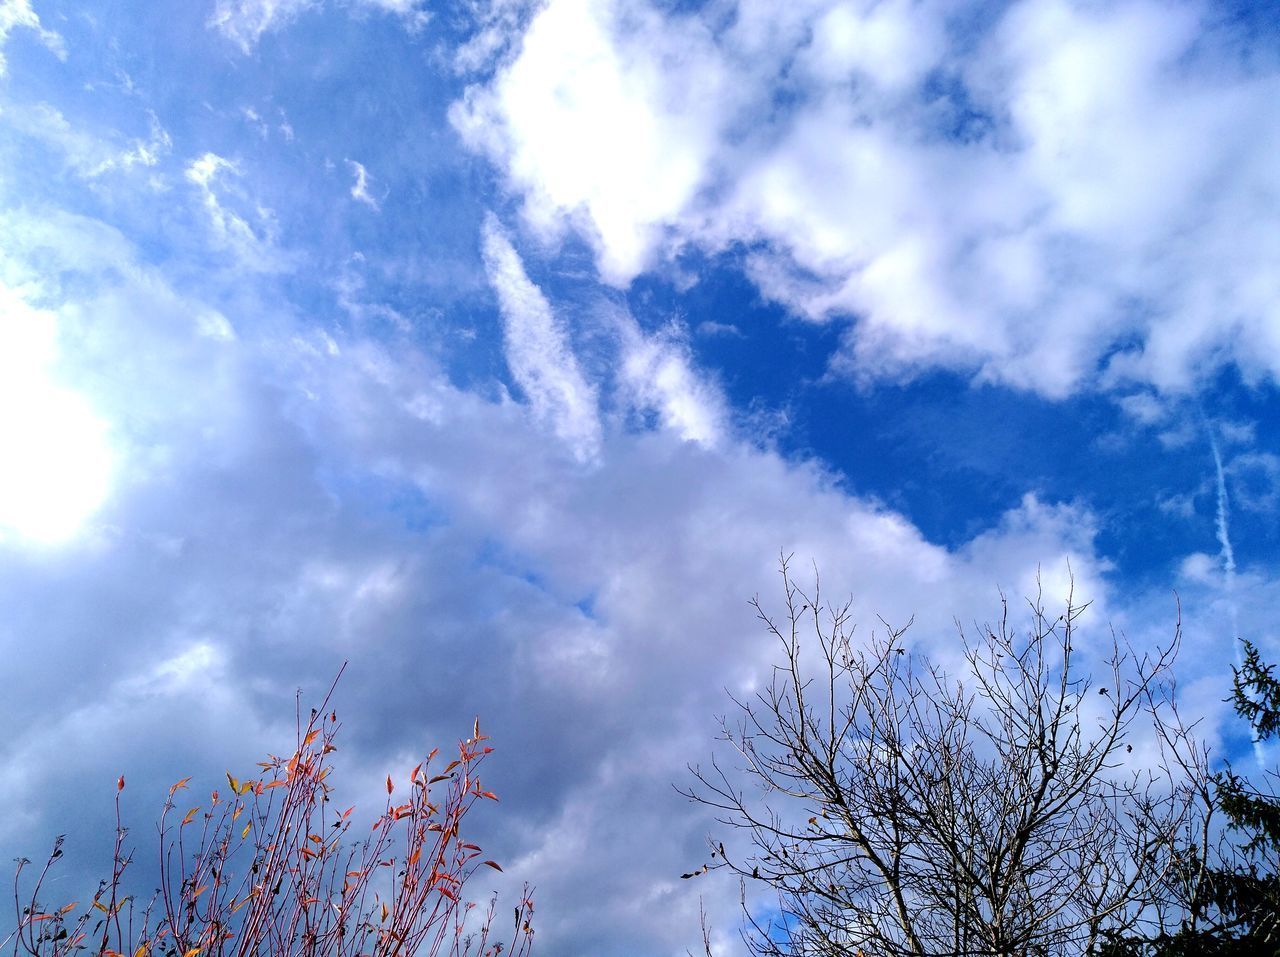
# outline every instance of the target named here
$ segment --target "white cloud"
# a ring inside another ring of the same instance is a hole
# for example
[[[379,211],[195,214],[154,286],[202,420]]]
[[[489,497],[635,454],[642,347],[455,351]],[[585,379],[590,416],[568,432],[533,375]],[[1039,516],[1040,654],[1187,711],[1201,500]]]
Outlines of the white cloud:
[[[567,219],[596,239],[601,272],[612,282],[625,282],[648,265],[666,223],[678,216],[701,184],[715,144],[730,78],[715,55],[708,29],[695,18],[684,18],[673,28],[643,6],[575,0],[559,0],[546,6],[530,23],[519,58],[487,88],[473,87],[451,111],[451,119],[467,141],[503,162],[513,183],[525,192],[525,218],[546,237],[555,237]],[[696,95],[690,95],[689,81],[695,76]]]
[[[322,0],[216,0],[215,10],[208,20],[208,25],[236,44],[246,56],[252,53],[264,34],[283,29],[304,12],[321,7]],[[429,22],[431,14],[425,8],[425,0],[350,0],[348,5],[358,10],[369,10],[399,16],[410,31],[418,31]]]
[[[400,16],[411,30],[418,30],[426,26],[431,17],[431,13],[425,9],[426,0],[357,0],[358,5],[391,14]]]
[[[215,243],[233,254],[239,265],[252,271],[271,272],[285,268],[287,257],[275,248],[275,223],[272,211],[252,200],[235,182],[242,175],[238,164],[214,153],[207,152],[189,164],[185,172],[185,178],[197,188]],[[228,198],[243,208],[249,207],[258,226],[251,225],[247,218],[228,204]]]
[[[1135,381],[1172,393],[1188,389],[1223,362],[1236,362],[1249,378],[1280,376],[1280,282],[1274,269],[1280,213],[1280,128],[1271,105],[1280,97],[1280,76],[1265,58],[1241,60],[1228,33],[1205,34],[1212,10],[1193,0],[1170,4],[1137,0],[1102,6],[1059,0],[1027,0],[1014,4],[985,36],[951,24],[946,3],[825,0],[783,6],[747,0],[700,15],[664,12],[640,0],[551,0],[525,28],[513,55],[488,82],[470,87],[450,115],[467,142],[496,161],[544,236],[572,227],[594,243],[601,276],[619,286],[694,244],[711,251],[748,247],[747,270],[763,291],[803,316],[848,323],[847,350],[835,366],[857,376],[899,378],[937,365],[1052,395]]]
[[[484,257],[491,284],[498,296],[502,316],[506,358],[514,380],[525,393],[538,417],[550,423],[556,435],[567,444],[579,461],[590,462],[598,456],[601,438],[595,389],[584,379],[562,323],[557,319],[543,294],[527,277],[522,262],[496,219],[490,214],[484,226]]]
[[[245,55],[249,55],[266,32],[279,29],[303,12],[315,6],[317,0],[217,0],[214,11],[209,18],[208,25],[238,45]]]
[[[347,164],[353,175],[354,181],[350,191],[352,198],[366,205],[375,212],[379,211],[379,203],[368,191],[368,174],[366,169],[361,163],[348,159]]]
[[[671,328],[646,336],[629,316],[618,319],[622,338],[621,357],[621,381],[637,407],[657,412],[662,424],[685,440],[709,447],[716,445],[721,439],[728,416],[722,396],[699,376],[692,366],[692,360],[681,330]]]
[[[112,172],[126,172],[134,168],[153,169],[169,154],[172,144],[170,136],[154,113],[148,113],[149,133],[147,139],[137,138],[127,139],[118,135],[101,136],[90,130],[73,125],[60,111],[45,102],[29,106],[10,107],[0,112],[3,122],[17,132],[50,145],[62,153],[69,168],[83,179],[93,180]]]
[[[19,28],[33,31],[44,46],[60,59],[66,60],[66,51],[62,37],[55,31],[45,28],[31,6],[30,0],[0,0],[0,78],[7,72],[7,63],[3,55],[3,48],[11,33]]]

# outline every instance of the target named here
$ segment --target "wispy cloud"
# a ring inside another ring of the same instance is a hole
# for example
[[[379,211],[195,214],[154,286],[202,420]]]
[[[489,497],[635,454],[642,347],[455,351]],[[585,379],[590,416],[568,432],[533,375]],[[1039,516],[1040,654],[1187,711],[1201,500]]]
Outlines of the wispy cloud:
[[[281,28],[304,11],[316,6],[317,0],[217,0],[214,10],[209,19],[208,25],[239,46],[243,53],[249,55],[266,32]]]
[[[683,331],[672,327],[647,336],[628,316],[619,319],[622,344],[621,367],[622,383],[638,407],[656,412],[662,424],[685,440],[707,447],[715,446],[722,438],[728,416],[722,396],[696,373]]]
[[[107,138],[75,126],[56,108],[46,103],[13,107],[3,113],[3,123],[17,132],[52,146],[62,154],[68,167],[82,178],[91,180],[114,171],[126,171],[136,167],[150,169],[157,167],[171,151],[172,143],[170,135],[153,112],[148,115],[150,133],[146,139],[137,138],[127,141],[112,132]]]
[[[7,62],[3,54],[3,48],[11,33],[18,28],[33,31],[41,43],[60,59],[66,59],[66,49],[61,35],[43,25],[28,0],[0,0],[0,76],[4,76],[7,71]]]
[[[525,393],[538,416],[551,424],[556,435],[567,444],[579,461],[590,462],[600,454],[601,433],[595,389],[584,379],[563,324],[558,320],[542,292],[528,278],[521,260],[495,216],[490,215],[485,222],[483,239],[485,264],[502,312],[506,359],[514,380]]]
[[[426,8],[427,4],[426,0],[354,0],[360,6],[396,15],[402,18],[408,28],[415,31],[423,28],[430,22],[431,14]]]
[[[368,174],[364,165],[359,162],[348,159],[346,162],[354,177],[354,182],[350,190],[350,194],[355,200],[364,204],[376,212],[380,210],[379,202],[368,192]]]
[[[251,54],[266,33],[283,29],[304,12],[320,7],[324,0],[216,0],[215,10],[208,20],[208,25],[236,44],[246,56]],[[430,21],[430,12],[426,10],[424,0],[349,0],[348,7],[357,10],[371,10],[399,16],[410,31],[419,31]]]
[[[215,243],[233,254],[241,265],[251,270],[269,272],[283,268],[283,258],[273,245],[274,222],[271,211],[261,205],[250,201],[259,228],[253,227],[246,218],[226,204],[225,197],[227,193],[245,200],[243,192],[225,182],[229,177],[232,181],[240,176],[239,164],[209,151],[190,163],[185,170],[185,178],[197,188]]]

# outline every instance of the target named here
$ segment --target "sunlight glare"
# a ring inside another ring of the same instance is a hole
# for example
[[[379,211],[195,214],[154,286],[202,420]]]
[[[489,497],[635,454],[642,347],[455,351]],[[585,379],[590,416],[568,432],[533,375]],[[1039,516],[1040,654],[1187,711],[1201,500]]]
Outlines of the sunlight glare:
[[[15,535],[30,541],[52,544],[68,541],[105,499],[110,485],[112,463],[105,422],[97,416],[84,397],[58,383],[53,374],[58,355],[56,318],[51,312],[31,307],[16,291],[0,286],[0,538]]]

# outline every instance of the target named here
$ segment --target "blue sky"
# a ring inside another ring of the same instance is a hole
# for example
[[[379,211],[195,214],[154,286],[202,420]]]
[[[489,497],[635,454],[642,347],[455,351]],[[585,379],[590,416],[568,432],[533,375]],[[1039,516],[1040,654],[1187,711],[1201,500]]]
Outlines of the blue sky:
[[[91,872],[116,775],[124,771],[138,835],[174,779],[244,768],[289,738],[293,690],[318,693],[344,660],[345,778],[373,809],[384,772],[467,730],[477,712],[498,746],[491,780],[504,799],[483,833],[511,880],[537,884],[541,951],[562,954],[677,955],[696,945],[701,894],[722,954],[736,952],[737,887],[678,876],[701,862],[710,820],[671,789],[714,750],[715,714],[767,674],[772,652],[746,601],[776,596],[779,553],[819,564],[829,590],[851,594],[864,626],[916,616],[914,647],[948,661],[958,651],[954,623],[992,616],[1000,594],[1062,593],[1069,561],[1099,649],[1116,623],[1139,648],[1169,637],[1182,599],[1181,695],[1221,755],[1241,743],[1225,704],[1235,627],[1277,658],[1280,526],[1280,24],[1271,5],[1169,2],[827,0],[654,3],[647,0],[203,0],[185,4],[0,0],[0,658],[4,664],[1,857],[34,856],[62,829]]]

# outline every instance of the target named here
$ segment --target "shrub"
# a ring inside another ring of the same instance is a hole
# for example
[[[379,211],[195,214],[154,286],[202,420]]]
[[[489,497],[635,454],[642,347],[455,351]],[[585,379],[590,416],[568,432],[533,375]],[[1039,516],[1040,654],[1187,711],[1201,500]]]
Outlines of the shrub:
[[[77,903],[50,904],[42,900],[50,871],[64,854],[61,835],[28,892],[22,889],[30,861],[19,860],[15,880],[16,929],[11,936],[14,957],[61,957],[86,950],[109,957],[406,957],[447,954],[456,957],[526,957],[532,945],[532,904],[528,887],[515,907],[514,929],[505,944],[494,931],[496,897],[481,914],[463,897],[464,885],[479,867],[502,869],[463,837],[462,822],[477,802],[498,799],[482,787],[477,770],[491,749],[476,722],[472,735],[458,743],[458,756],[435,774],[436,749],[408,775],[407,791],[398,792],[391,776],[386,779],[387,804],[362,841],[350,838],[354,807],[339,811],[331,803],[330,759],[340,725],[330,706],[333,688],[304,724],[299,710],[295,748],[289,757],[268,756],[255,776],[241,781],[228,772],[225,791],[214,789],[207,804],[184,809],[177,803],[191,779],[184,778],[171,787],[160,818],[159,889],[144,907],[122,891],[133,853],[126,850],[119,805],[125,779],[117,780],[115,845],[112,870],[82,911]]]

